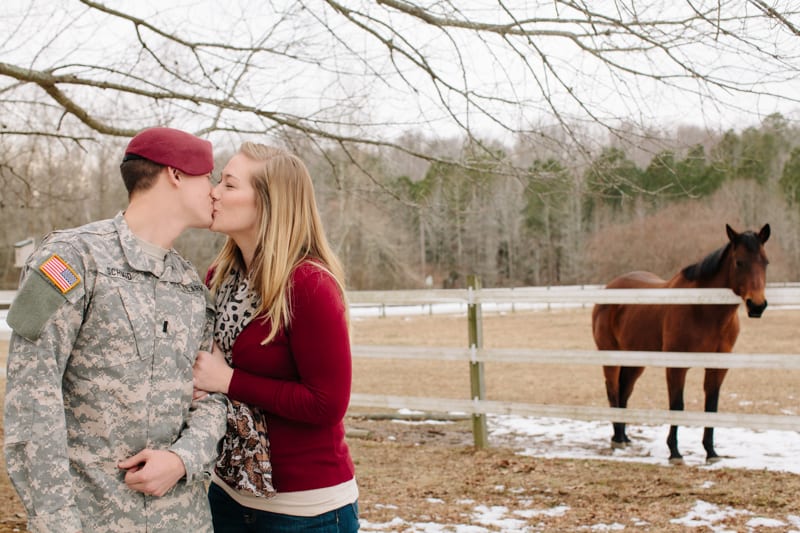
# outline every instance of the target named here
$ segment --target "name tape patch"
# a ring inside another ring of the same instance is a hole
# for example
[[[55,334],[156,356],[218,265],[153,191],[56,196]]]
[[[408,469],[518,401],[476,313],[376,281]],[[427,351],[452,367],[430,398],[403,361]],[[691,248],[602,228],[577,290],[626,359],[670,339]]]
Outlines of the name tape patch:
[[[68,292],[80,282],[80,278],[76,272],[63,260],[57,254],[53,254],[50,258],[40,265],[39,270],[64,294]]]

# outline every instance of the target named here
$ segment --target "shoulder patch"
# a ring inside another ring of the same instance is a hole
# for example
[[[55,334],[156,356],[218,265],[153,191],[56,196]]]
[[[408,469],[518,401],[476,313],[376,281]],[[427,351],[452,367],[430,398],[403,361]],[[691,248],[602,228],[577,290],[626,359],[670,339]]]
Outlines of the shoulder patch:
[[[6,320],[9,326],[19,335],[31,341],[37,341],[45,325],[50,318],[67,300],[67,296],[58,290],[54,290],[52,282],[40,275],[33,273],[25,281],[18,291],[14,300],[8,312]]]
[[[39,269],[64,295],[80,283],[80,277],[73,268],[68,265],[63,259],[56,254],[53,254],[39,266]]]

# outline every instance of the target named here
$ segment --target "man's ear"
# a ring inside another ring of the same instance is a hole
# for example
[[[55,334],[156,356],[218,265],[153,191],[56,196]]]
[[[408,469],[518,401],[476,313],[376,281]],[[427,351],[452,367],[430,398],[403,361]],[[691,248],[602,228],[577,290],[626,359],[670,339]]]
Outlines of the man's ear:
[[[164,168],[166,168],[168,181],[170,184],[177,185],[181,180],[180,171],[173,167],[168,166]]]

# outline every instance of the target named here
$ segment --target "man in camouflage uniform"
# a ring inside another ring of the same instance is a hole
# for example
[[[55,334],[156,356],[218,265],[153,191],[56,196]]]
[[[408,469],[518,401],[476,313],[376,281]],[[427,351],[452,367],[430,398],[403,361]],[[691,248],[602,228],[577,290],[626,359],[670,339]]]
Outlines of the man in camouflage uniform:
[[[209,349],[214,314],[205,289],[193,267],[170,248],[174,240],[187,227],[208,227],[212,220],[210,173],[213,167],[211,144],[187,133],[167,128],[153,128],[136,135],[129,144],[120,170],[129,193],[129,207],[115,218],[49,234],[27,262],[19,291],[6,319],[13,330],[8,359],[4,449],[9,475],[28,513],[28,528],[33,532],[211,532],[211,523],[203,475],[216,458],[216,447],[225,430],[225,399],[213,396],[193,403],[192,368],[197,352]]]

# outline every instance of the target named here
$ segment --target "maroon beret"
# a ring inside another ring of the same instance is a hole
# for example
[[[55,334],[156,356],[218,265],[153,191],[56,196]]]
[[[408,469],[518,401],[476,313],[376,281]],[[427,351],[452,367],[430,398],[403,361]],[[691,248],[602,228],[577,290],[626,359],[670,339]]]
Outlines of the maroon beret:
[[[172,167],[192,176],[198,176],[210,173],[213,169],[213,161],[212,146],[210,142],[183,131],[175,129],[162,127],[155,127],[142,131],[132,138],[126,149],[123,162],[133,159],[143,158],[159,164]]]

